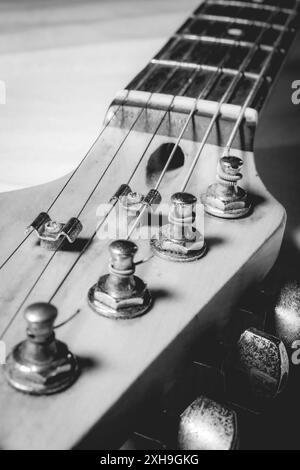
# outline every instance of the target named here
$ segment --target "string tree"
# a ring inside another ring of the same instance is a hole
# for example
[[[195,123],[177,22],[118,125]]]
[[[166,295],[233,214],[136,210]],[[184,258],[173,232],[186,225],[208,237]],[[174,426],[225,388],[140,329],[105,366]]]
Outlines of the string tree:
[[[171,200],[171,204],[168,217],[169,223],[160,229],[158,236],[153,237],[150,242],[153,253],[167,260],[181,262],[191,262],[199,259],[206,254],[207,249],[203,234],[197,229],[196,218],[196,209],[197,199],[194,195],[184,192],[179,192],[172,195]]]
[[[97,283],[91,287],[88,293],[88,303],[95,312],[105,317],[116,319],[131,319],[145,314],[151,306],[152,302],[151,295],[145,283],[138,276],[134,275],[135,269],[134,257],[138,249],[137,245],[133,242],[128,240],[115,240],[109,245],[110,258],[109,273],[101,276]]]
[[[41,212],[27,228],[25,233],[29,233],[32,229],[36,233],[40,243],[40,246],[50,251],[55,251],[59,248],[62,243],[63,239],[67,239],[69,243],[73,243],[78,237],[83,228],[82,224],[77,218],[73,217],[69,219],[66,223],[57,222],[51,219],[47,212]]]
[[[78,363],[75,357],[68,349],[66,344],[56,339],[54,332],[54,322],[57,316],[57,310],[54,305],[47,303],[37,303],[29,305],[25,310],[24,315],[27,324],[27,338],[23,341],[15,346],[12,351],[8,356],[4,369],[6,378],[9,384],[18,391],[35,395],[47,395],[59,392],[70,386],[77,378],[79,371]]]
[[[240,171],[243,165],[243,160],[237,156],[231,155],[221,157],[218,163],[217,172],[216,183],[209,186],[206,192],[201,199],[207,213],[221,218],[234,219],[240,218],[245,216],[251,211],[251,202],[247,191],[240,187],[237,183],[242,179],[242,175]]]

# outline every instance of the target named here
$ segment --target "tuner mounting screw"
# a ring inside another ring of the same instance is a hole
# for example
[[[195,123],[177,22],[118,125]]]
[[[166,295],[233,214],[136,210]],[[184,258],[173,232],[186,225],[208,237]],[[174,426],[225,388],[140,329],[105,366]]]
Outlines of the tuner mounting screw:
[[[197,198],[191,194],[183,192],[177,192],[171,198],[171,207],[169,213],[169,223],[160,230],[158,236],[152,238],[150,243],[154,253],[163,258],[168,260],[182,262],[190,262],[198,259],[205,255],[206,251],[206,244],[203,236],[195,227],[196,214],[195,210],[196,208]]]
[[[88,301],[91,308],[99,314],[106,317],[114,319],[131,319],[142,315],[148,311],[152,302],[151,296],[144,282],[138,277],[134,275],[135,269],[135,265],[133,259],[138,249],[136,244],[128,240],[116,240],[109,245],[110,257],[109,273],[99,278],[98,283],[91,287],[88,293]]]
[[[219,162],[217,172],[217,182],[209,186],[206,193],[202,196],[202,200],[206,212],[217,217],[232,219],[240,218],[249,213],[251,206],[247,192],[237,185],[238,181],[242,179],[242,175],[240,171],[243,164],[243,160],[235,156],[223,156]]]
[[[76,358],[70,352],[65,344],[60,341],[56,340],[54,332],[54,322],[57,316],[57,309],[52,305],[48,303],[36,303],[27,307],[24,313],[24,316],[27,323],[27,339],[16,346],[9,355],[4,366],[5,375],[10,385],[16,389],[25,393],[36,395],[46,395],[58,392],[63,390],[70,386],[77,378],[79,369]]]

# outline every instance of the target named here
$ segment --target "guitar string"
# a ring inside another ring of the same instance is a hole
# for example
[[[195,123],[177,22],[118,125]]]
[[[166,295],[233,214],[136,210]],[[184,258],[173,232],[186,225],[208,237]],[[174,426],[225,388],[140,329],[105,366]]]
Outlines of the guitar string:
[[[95,145],[100,139],[106,129],[112,121],[116,116],[118,112],[126,103],[127,97],[128,99],[129,89],[122,102],[114,112],[108,121],[104,125],[99,134],[87,152],[77,166],[73,171],[68,179],[54,199],[48,208],[46,212],[49,212],[59,198],[77,172],[81,167]],[[2,263],[0,266],[0,271],[10,260],[14,255],[31,235],[34,230],[31,230],[15,248]],[[137,88],[147,79],[151,72],[151,67],[148,71],[137,83]],[[167,77],[165,81],[162,86],[162,89],[172,77],[176,71],[178,67],[176,67]],[[190,51],[190,50],[184,55],[186,56]]]
[[[6,333],[26,301],[31,294],[35,287],[46,270],[59,249],[61,244],[60,244],[54,252],[42,270],[31,288],[26,295],[19,307],[2,332],[0,336],[0,339],[2,339]],[[128,181],[128,185],[134,176],[142,160],[153,140],[164,120],[167,115],[171,109],[172,104],[176,96],[174,96],[171,103],[168,108],[163,115],[158,124],[152,136],[131,175]],[[103,224],[115,206],[117,201],[115,201],[109,210],[102,219],[97,227],[95,232],[85,245],[79,256],[71,267],[69,272],[71,272],[92,241]],[[132,129],[143,112],[147,109],[147,105],[141,111],[126,135],[127,138]],[[160,88],[163,88],[167,83],[169,79],[173,76],[177,69],[177,66],[174,71],[169,75]],[[184,85],[180,91],[184,93],[189,85],[189,80],[188,83]],[[94,188],[92,193],[94,193],[98,185],[103,176],[103,173],[97,185]],[[86,206],[91,197],[90,193],[88,200],[85,202],[84,207]],[[150,102],[153,93],[151,93],[147,103]],[[67,273],[62,283],[68,277],[69,273]],[[122,144],[127,140],[123,138]],[[120,145],[117,151],[119,151],[122,145]],[[71,318],[76,317],[75,313]],[[52,297],[57,294],[55,290],[55,292]],[[61,286],[56,290],[58,291]],[[119,109],[123,105],[120,105]],[[83,209],[79,212],[81,213]],[[51,299],[48,301],[51,302]]]
[[[49,303],[53,300],[68,277],[80,259],[95,237],[101,227],[115,205],[116,203],[113,206],[105,216],[105,220],[101,220],[100,224],[97,227],[91,238],[90,238],[80,254],[68,271],[61,282],[56,289],[48,301]],[[231,47],[225,57],[220,61],[218,70],[211,76],[204,89],[196,100],[196,102],[203,97],[208,95],[220,75],[222,70],[221,67],[225,62],[227,58],[230,53]],[[164,119],[171,109],[171,104],[168,109],[163,116],[161,121],[152,137],[151,141],[155,136]],[[129,179],[128,184],[129,184],[134,175],[135,171],[137,170],[138,164],[134,172]],[[162,171],[163,175],[168,166],[168,161]],[[146,260],[142,260],[135,264],[140,264]],[[147,150],[146,148],[142,156],[143,157]],[[175,95],[172,100],[173,104],[175,97]],[[71,319],[75,316],[73,315],[69,318]],[[189,86],[189,82],[186,87]],[[169,157],[169,161],[172,161]],[[147,260],[151,258],[150,256]]]
[[[33,291],[36,286],[59,250],[64,240],[62,239],[58,246],[56,248],[39,274],[31,287],[17,309],[11,319],[7,325],[4,329],[0,336],[0,340],[2,339],[15,319],[22,308],[24,304]],[[125,135],[125,138],[122,139],[121,144],[118,148],[117,152],[114,153],[112,160],[110,160],[108,168],[112,162],[116,157],[121,147],[131,132],[136,123],[146,108],[145,106],[138,114],[133,123]],[[102,174],[98,183],[93,189],[92,194],[95,192],[97,187],[103,178],[104,174]],[[84,204],[84,208],[90,199],[91,195],[90,193],[88,200]],[[152,95],[148,98],[150,99]],[[82,212],[80,210],[79,214]],[[105,171],[106,173],[107,167]]]
[[[194,158],[190,168],[184,181],[182,185],[181,189],[182,193],[186,188],[189,182],[195,168],[203,151],[212,130],[216,122],[220,116],[221,112],[222,105],[227,101],[229,95],[228,90],[227,91],[220,102],[216,111],[208,127],[202,140],[199,148]],[[244,60],[240,68],[238,73],[229,87],[235,86],[235,81],[238,83],[243,77],[249,64],[250,64],[255,55],[259,49],[261,44],[260,42],[263,36],[271,27],[271,21],[277,10],[276,10],[271,13],[268,19],[269,24],[268,24],[262,29],[253,46]],[[250,100],[246,99],[245,103],[242,107],[241,112],[243,111],[243,117],[248,106],[252,100],[252,95]],[[238,122],[240,114],[239,115],[236,122]]]
[[[230,97],[234,92],[239,82],[244,75],[244,73],[260,46],[260,41],[266,30],[272,26],[268,25],[263,28],[260,34],[254,43],[255,47],[249,51],[242,63],[237,74],[233,78],[218,104],[217,109],[214,114],[202,140],[199,148],[188,172],[188,175],[184,182],[180,190],[182,193],[185,189],[188,181],[196,165],[213,127],[220,115],[222,106]],[[130,239],[137,227],[147,208],[145,205],[132,225],[126,239]],[[193,116],[197,109],[198,100],[197,100],[186,122],[183,130],[180,134],[177,144],[178,146],[189,121]],[[158,189],[165,172],[165,168],[154,189]],[[275,12],[270,16],[272,17]],[[222,67],[220,67],[220,68],[222,72]]]
[[[289,25],[292,21],[297,13],[297,10],[293,10],[293,12],[289,15],[283,28],[280,34],[274,44],[272,52],[267,57],[262,69],[253,86],[249,94],[240,111],[236,121],[234,127],[226,144],[224,149],[223,156],[229,155],[230,150],[233,143],[234,139],[245,116],[246,109],[248,108],[258,92],[262,82],[265,78],[265,74],[272,60],[274,55],[277,51],[281,41],[288,28]],[[205,144],[209,136],[209,133],[198,151],[190,170],[186,178],[182,187],[182,191],[185,190],[191,177],[193,171],[201,154]],[[270,23],[273,17],[281,8],[277,8],[269,17],[269,21]],[[270,25],[266,25],[265,31],[273,26]],[[256,46],[258,51],[257,44]]]
[[[48,213],[52,208],[66,188],[75,175],[81,167],[85,161],[96,144],[100,139],[105,130],[116,116],[118,112],[125,103],[128,93],[122,102],[119,106],[114,112],[110,118],[104,125],[101,131],[92,144],[89,149],[81,160],[57,194],[52,202],[48,208],[46,212]],[[31,230],[7,257],[0,266],[0,270],[5,266],[19,249],[32,234],[33,230]]]
[[[274,44],[273,50],[266,60],[260,73],[252,89],[243,106],[241,110],[238,118],[228,140],[223,153],[224,156],[229,153],[233,143],[235,136],[244,117],[245,111],[246,109],[254,98],[261,84],[265,77],[264,77],[267,70],[270,65],[272,60],[280,45],[282,39],[287,30],[289,25],[296,15],[296,11],[293,11],[289,16],[285,24],[284,28]]]
[[[79,255],[68,271],[59,285],[50,298],[48,303],[50,303],[78,262],[92,242],[98,232],[115,206],[117,201],[116,200],[97,226],[95,231],[84,247]],[[11,318],[7,325],[0,335],[0,339],[3,338],[20,311],[26,301],[32,292],[54,257],[59,248],[59,246],[53,254],[38,277],[15,313]],[[152,141],[157,133],[165,118],[171,109],[175,96],[174,96],[168,108],[163,115],[148,144],[128,181],[128,185],[133,177],[139,165],[147,151]],[[214,85],[221,71],[217,70],[210,78],[204,89],[200,94],[198,100],[202,97],[208,95],[211,89]],[[180,93],[184,93],[184,92],[190,84],[189,80],[180,91]],[[220,63],[220,65],[224,63],[232,48],[230,49]],[[171,160],[169,157],[168,161],[163,170],[164,174]],[[77,316],[74,313],[70,318]],[[168,80],[161,86],[164,87]],[[185,55],[191,52],[189,49]],[[152,94],[152,92],[148,100],[150,101]],[[173,76],[177,68],[177,66],[172,75]],[[196,46],[194,44],[191,49]]]
[[[75,266],[97,233],[100,227],[97,228],[93,235],[89,240],[77,259],[76,259],[74,264],[73,264],[65,277],[49,300],[50,303],[59,290],[68,276]],[[53,257],[55,256],[55,252],[50,259],[46,266],[28,294],[18,309],[11,321],[7,326],[3,332],[0,338],[2,338],[8,329],[13,320],[26,301],[28,297],[31,293],[38,281],[46,269]],[[156,185],[158,188],[166,171],[166,165]],[[101,222],[101,227],[104,222],[115,205],[114,203],[111,209]],[[185,124],[183,132],[180,133],[180,140],[186,128],[186,124]],[[192,114],[191,112],[188,119],[190,119],[193,115],[195,111],[194,109]],[[166,114],[169,112],[170,108],[164,113]],[[153,134],[152,139],[154,138],[155,134]],[[220,73],[219,69],[216,73]],[[165,116],[164,114],[162,121],[163,121]],[[146,108],[143,108],[142,113]],[[161,122],[158,127],[159,129]],[[196,100],[196,104],[197,102],[199,100]],[[172,157],[168,159],[171,160]],[[151,93],[150,99],[152,95]]]

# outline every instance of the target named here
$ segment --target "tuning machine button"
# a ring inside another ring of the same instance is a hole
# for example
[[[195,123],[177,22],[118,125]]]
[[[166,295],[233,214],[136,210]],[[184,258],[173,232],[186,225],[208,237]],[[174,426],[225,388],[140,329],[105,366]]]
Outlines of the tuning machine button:
[[[26,233],[33,229],[36,233],[40,241],[40,245],[48,250],[53,251],[57,250],[61,244],[65,237],[70,243],[74,242],[82,230],[82,225],[80,221],[76,218],[72,218],[66,223],[59,223],[55,221],[51,220],[50,216],[46,212],[41,212],[32,223],[26,230]]]
[[[247,399],[251,398],[250,396],[265,400],[276,398],[286,385],[289,372],[289,359],[284,345],[278,338],[253,328],[249,328],[242,333],[233,351],[228,365],[227,376],[228,387],[241,399],[243,394],[247,395]]]
[[[232,219],[240,218],[248,214],[251,208],[251,204],[247,192],[238,185],[238,181],[242,179],[242,175],[240,172],[243,164],[243,160],[235,156],[225,156],[220,159],[217,170],[217,182],[209,186],[206,192],[202,197],[202,202],[204,205],[206,212],[217,217]]]
[[[152,301],[151,296],[144,282],[138,277],[134,275],[135,269],[135,264],[133,259],[138,249],[136,244],[128,240],[116,240],[109,245],[110,257],[109,273],[99,278],[98,283],[91,287],[88,293],[88,301],[93,310],[103,316],[114,319],[131,319],[144,314],[149,310]]]
[[[283,342],[290,353],[293,348],[294,343],[297,341],[297,347],[299,347],[300,341],[300,286],[295,282],[285,285],[280,293],[279,299],[275,309],[275,325],[276,333]]]
[[[183,450],[235,450],[238,446],[238,434],[237,417],[235,412],[223,405],[203,396],[199,396],[192,404],[187,407],[180,417],[178,438],[179,448]]]
[[[171,261],[186,262],[194,261],[205,255],[206,251],[206,244],[203,236],[196,227],[196,208],[197,198],[191,194],[183,192],[177,192],[171,198],[171,207],[169,213],[169,224],[161,228],[158,235],[152,238],[150,243],[154,253],[163,258]]]
[[[24,315],[27,325],[27,339],[16,346],[8,356],[4,366],[5,374],[9,384],[16,389],[23,392],[36,395],[46,395],[58,392],[70,386],[77,378],[79,369],[76,358],[70,352],[65,344],[55,338],[54,331],[54,322],[57,316],[57,310],[52,304],[44,303],[35,303],[26,308]]]

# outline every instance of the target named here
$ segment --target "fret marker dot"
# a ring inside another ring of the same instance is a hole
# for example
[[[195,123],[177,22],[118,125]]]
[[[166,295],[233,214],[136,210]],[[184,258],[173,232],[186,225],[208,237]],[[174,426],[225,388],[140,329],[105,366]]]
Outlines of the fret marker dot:
[[[235,37],[239,37],[243,36],[243,31],[241,29],[237,28],[231,28],[229,29],[228,30],[228,34]]]

